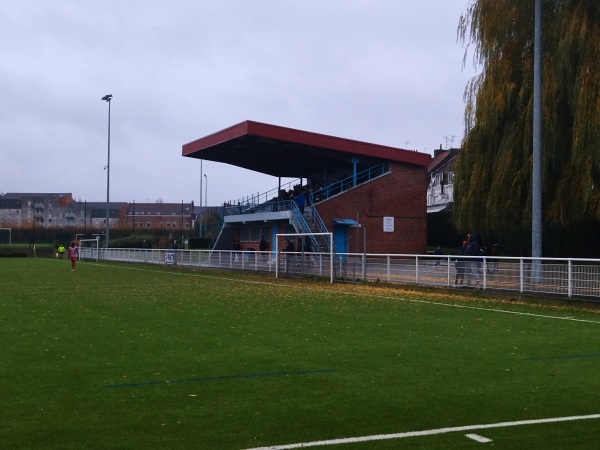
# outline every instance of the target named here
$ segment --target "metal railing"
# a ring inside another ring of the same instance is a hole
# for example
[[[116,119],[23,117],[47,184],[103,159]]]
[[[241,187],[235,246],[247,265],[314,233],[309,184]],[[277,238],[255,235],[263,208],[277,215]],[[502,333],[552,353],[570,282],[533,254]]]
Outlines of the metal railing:
[[[534,257],[479,257],[397,254],[364,254],[340,253],[334,255],[334,280],[351,282],[374,281],[431,286],[451,289],[456,287],[524,293],[549,294],[568,297],[582,297],[600,301],[600,259],[583,259],[535,258],[540,264],[534,264]],[[281,274],[291,276],[330,276],[329,254],[314,252],[279,252],[233,251],[141,249],[103,249],[81,248],[80,259],[96,259],[134,263],[167,264],[169,254],[174,265],[243,270],[275,273],[276,258],[279,258]]]
[[[328,185],[312,192],[309,197],[309,204],[315,204],[327,199],[328,198],[342,193],[347,190],[378,177],[387,174],[391,170],[389,162],[383,162],[385,163],[378,164],[365,170]]]

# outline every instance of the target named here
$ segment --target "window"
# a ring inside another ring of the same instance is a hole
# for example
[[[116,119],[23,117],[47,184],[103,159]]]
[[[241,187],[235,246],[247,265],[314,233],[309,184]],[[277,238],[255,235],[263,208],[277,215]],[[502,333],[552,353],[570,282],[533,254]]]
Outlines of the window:
[[[249,240],[249,227],[242,227],[240,230],[240,241],[244,242],[248,242]]]
[[[251,227],[250,230],[250,241],[257,242],[260,240],[260,228],[258,227]]]
[[[146,222],[146,227],[149,228],[151,227],[151,223],[150,222]]]
[[[262,227],[261,236],[268,242],[270,242],[270,227],[266,226],[264,226]]]

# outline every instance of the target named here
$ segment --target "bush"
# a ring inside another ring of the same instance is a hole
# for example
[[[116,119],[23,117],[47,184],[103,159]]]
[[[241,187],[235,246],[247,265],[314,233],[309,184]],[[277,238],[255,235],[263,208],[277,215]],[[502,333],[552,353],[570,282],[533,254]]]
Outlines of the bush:
[[[188,248],[191,249],[208,249],[210,245],[210,238],[205,238],[193,237],[188,239]]]
[[[109,247],[114,248],[143,248],[143,243],[145,239],[149,244],[149,248],[152,248],[153,242],[153,236],[149,235],[134,234],[130,235],[131,236],[110,240]]]
[[[5,249],[0,249],[0,257],[26,257],[28,256],[26,251],[21,250]]]

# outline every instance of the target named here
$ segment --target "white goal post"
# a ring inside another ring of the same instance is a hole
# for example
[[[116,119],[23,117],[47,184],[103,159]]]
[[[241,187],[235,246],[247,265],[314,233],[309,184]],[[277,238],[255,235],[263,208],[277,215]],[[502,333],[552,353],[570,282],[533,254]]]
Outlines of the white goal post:
[[[92,259],[98,261],[99,259],[99,239],[80,239],[79,242],[79,259]]]
[[[279,243],[280,237],[284,238],[284,242],[288,238],[302,238],[306,236],[310,237],[313,236],[325,236],[329,237],[328,241],[328,245],[327,254],[329,254],[329,261],[330,283],[334,283],[334,253],[333,232],[320,232],[316,233],[276,233],[275,249],[276,259],[275,272],[276,278],[279,278],[279,254],[282,250],[279,249]],[[302,253],[300,252],[293,252],[296,253]]]

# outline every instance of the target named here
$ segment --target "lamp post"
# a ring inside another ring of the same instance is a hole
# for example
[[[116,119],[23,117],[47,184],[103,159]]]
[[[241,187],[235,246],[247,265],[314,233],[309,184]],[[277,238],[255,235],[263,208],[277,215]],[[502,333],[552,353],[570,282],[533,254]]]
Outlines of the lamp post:
[[[204,174],[205,182],[205,187],[204,192],[205,196],[204,207],[204,236],[206,236],[207,217],[207,176],[208,175]]]
[[[109,242],[109,222],[110,218],[109,211],[110,208],[109,203],[110,181],[110,118],[110,103],[112,98],[112,94],[107,94],[100,99],[108,103],[108,154],[106,170],[107,170],[107,189],[106,212],[106,220],[105,243],[105,248],[108,248]]]

